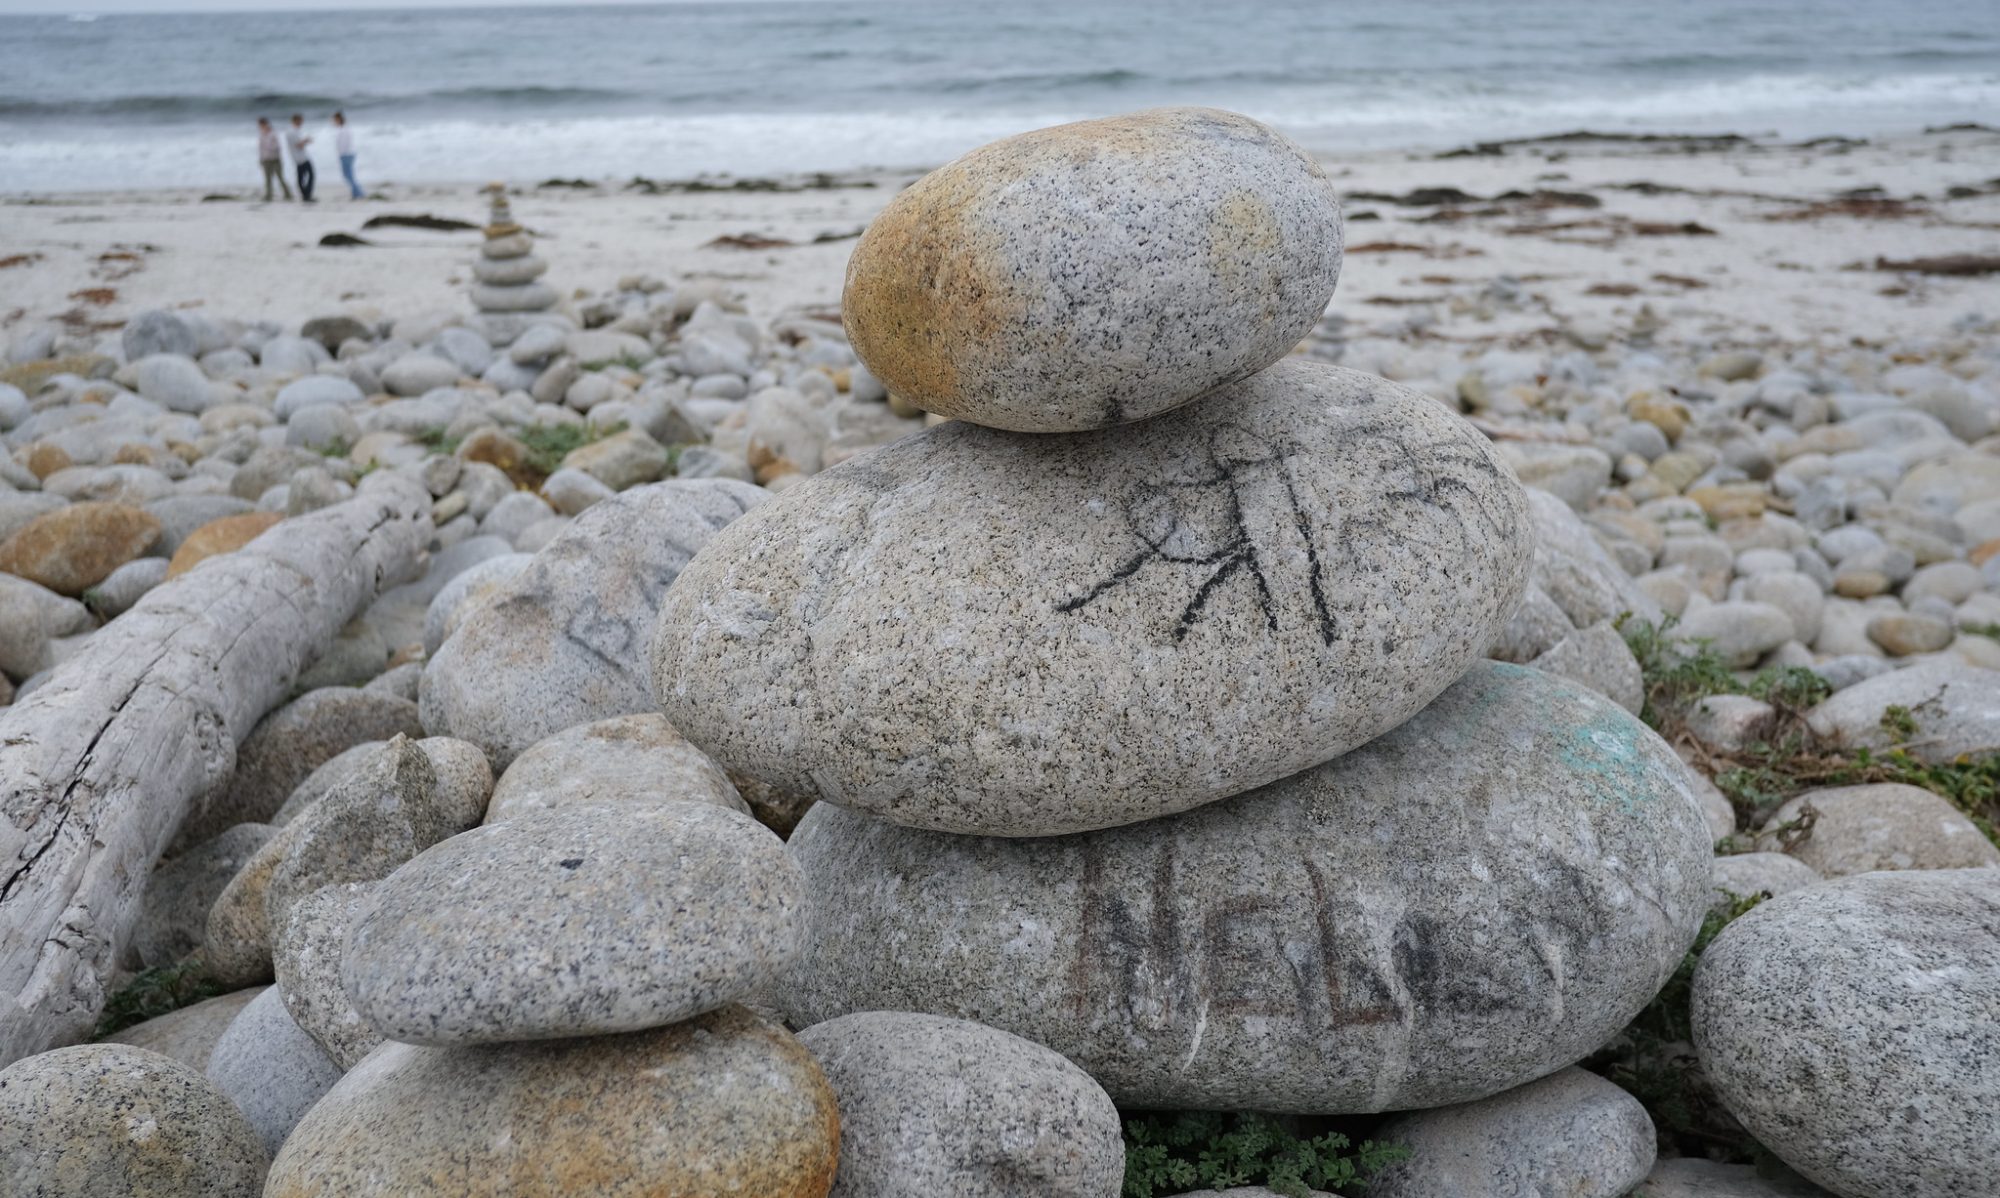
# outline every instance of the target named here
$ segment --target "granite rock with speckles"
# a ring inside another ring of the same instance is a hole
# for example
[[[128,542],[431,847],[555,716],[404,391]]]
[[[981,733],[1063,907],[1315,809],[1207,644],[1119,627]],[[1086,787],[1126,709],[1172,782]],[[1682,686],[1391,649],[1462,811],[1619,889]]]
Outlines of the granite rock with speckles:
[[[247,1117],[268,1153],[275,1154],[303,1114],[338,1081],[344,1071],[291,1018],[277,986],[267,988],[242,1009],[214,1047],[205,1071],[207,1076]]]
[[[347,687],[322,687],[308,692],[259,720],[238,749],[235,772],[201,798],[176,838],[181,845],[199,844],[238,823],[270,821],[293,791],[321,766],[355,745],[400,734],[414,738],[423,735],[416,705],[397,696]]]
[[[369,909],[377,883],[348,883],[321,888],[290,905],[284,923],[274,930],[272,965],[286,1009],[297,1023],[342,1070],[351,1069],[385,1038],[358,1014],[341,981],[341,965],[347,935],[362,913]]]
[[[1524,494],[1482,437],[1433,400],[1372,376],[1294,359],[1144,424],[1053,439],[949,422],[804,480],[713,539],[664,598],[652,650],[655,690],[668,721],[725,768],[910,826],[973,834],[1034,836],[1103,828],[1178,812],[1265,784],[1347,751],[1409,718],[1475,661],[1515,606],[1533,548]]]
[[[265,987],[252,987],[217,996],[139,1023],[104,1038],[105,1042],[124,1043],[168,1056],[201,1071],[205,1070],[214,1047],[242,1008],[264,991]]]
[[[485,817],[488,823],[572,803],[595,801],[653,802],[682,800],[706,803],[749,814],[749,808],[723,770],[687,741],[659,714],[635,714],[577,726],[536,743],[512,762],[496,785]]]
[[[1907,739],[1906,751],[1920,761],[1945,764],[1963,756],[1982,757],[2000,754],[2000,671],[1980,668],[1943,656],[1921,664],[1883,673],[1838,691],[1806,714],[1811,728],[1820,735],[1839,738],[1845,744],[1883,751]],[[1907,738],[1883,726],[1883,715],[1891,705],[1907,708],[1917,733]]]
[[[1645,1179],[1656,1157],[1655,1128],[1641,1103],[1612,1082],[1572,1066],[1520,1087],[1477,1101],[1398,1117],[1381,1127],[1375,1138],[1407,1147],[1411,1155],[1368,1179],[1368,1198],[1439,1198],[1446,1195],[1560,1195],[1564,1198],[1620,1198]]]
[[[632,1031],[679,1021],[744,998],[781,979],[802,950],[804,880],[777,837],[747,815],[692,801],[645,804],[597,801],[532,812],[465,833],[421,853],[382,882],[349,935],[342,958],[344,988],[365,1020],[391,1039],[426,1045],[476,1044]]]
[[[269,1159],[254,1130],[228,1098],[194,1068],[166,1056],[124,1044],[104,1043],[61,1048],[17,1061],[0,1072],[0,1193],[50,1198],[258,1198]]]
[[[840,1165],[830,1198],[1012,1198],[1031,1193],[1042,1198],[1117,1198],[1124,1178],[1124,1151],[1120,1113],[1099,1085],[1074,1064],[1041,1045],[977,1023],[928,1015],[882,1011],[847,1015],[801,1031],[798,1038],[817,1058],[838,1098],[842,1123]]]
[[[397,1198],[437,1187],[463,1194],[592,1195],[596,1198],[655,1198],[660,1195],[753,1195],[757,1198],[825,1198],[838,1161],[839,1119],[833,1094],[812,1056],[784,1030],[734,1006],[670,1027],[613,1037],[459,1048],[386,1043],[347,1075],[301,1122],[272,1166],[265,1198]]]
[[[490,795],[491,776],[477,750],[464,742],[438,737],[415,742],[399,735],[374,751],[358,755],[354,766],[259,848],[228,884],[210,908],[202,955],[210,975],[227,985],[247,985],[270,979],[275,930],[284,926],[291,905],[327,885],[378,880],[427,847],[478,823]]]
[[[661,596],[692,557],[716,532],[767,497],[764,489],[731,480],[673,481],[634,488],[589,508],[458,626],[423,672],[420,701],[424,726],[433,734],[460,737],[481,746],[495,768],[504,770],[524,749],[564,729],[619,715],[655,711],[646,662],[646,645]]]
[[[286,852],[272,873],[265,901],[269,929],[282,927],[290,904],[328,885],[380,880],[426,849],[478,823],[490,797],[492,778],[483,756],[468,742],[442,737],[414,741],[398,736],[389,741],[384,757],[332,791],[282,831]]]
[[[1684,765],[1654,733],[1614,704],[1571,683],[1521,667],[1484,662],[1407,723],[1334,761],[1226,802],[1132,826],[1048,840],[961,837],[908,829],[820,803],[797,828],[789,847],[807,875],[812,927],[805,960],[776,998],[798,1026],[861,1010],[914,1010],[979,1020],[1051,1047],[1089,1071],[1122,1106],[1340,1113],[1406,1109],[1479,1099],[1574,1062],[1606,1041],[1652,998],[1683,957],[1710,899],[1710,837]]]
[[[1334,186],[1311,155],[1266,126],[1237,114],[1206,108],[1164,108],[1041,129],[989,144],[927,175],[898,195],[870,225],[849,260],[841,311],[854,351],[893,394],[926,410],[1016,431],[1068,432],[1143,420],[1259,371],[1288,353],[1317,323],[1333,293],[1342,259],[1342,220]]]
[[[1724,1104],[1756,1139],[1807,1178],[1842,1195],[1895,1195],[1899,1198],[1970,1198],[1989,1194],[2000,1171],[2000,1122],[1992,1114],[2000,1080],[2000,870],[1877,871],[1823,883],[1768,900],[1727,926],[1703,954],[1694,977],[1690,1015],[1701,1065]]]
[[[1799,821],[1809,805],[1814,814],[1809,831],[1786,851],[1824,877],[1838,877],[1878,870],[1946,869],[2000,866],[2000,851],[1963,812],[1942,796],[1919,787],[1897,783],[1876,783],[1809,790],[1787,801],[1769,816],[1757,843],[1760,849],[1779,850],[1786,838],[1777,829]]]

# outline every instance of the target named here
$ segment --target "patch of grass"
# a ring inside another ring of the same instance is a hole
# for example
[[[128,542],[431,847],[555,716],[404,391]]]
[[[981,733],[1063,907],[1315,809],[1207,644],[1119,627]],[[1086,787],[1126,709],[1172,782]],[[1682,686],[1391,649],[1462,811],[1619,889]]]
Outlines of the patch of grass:
[[[1983,636],[2000,642],[2000,623],[1984,623],[1986,624],[1967,625],[1961,626],[1959,632]]]
[[[1658,627],[1622,616],[1617,624],[1642,667],[1647,697],[1644,717],[1665,739],[1689,751],[1731,801],[1746,826],[1756,827],[1774,808],[1801,792],[1820,787],[1895,781],[1933,791],[1957,805],[1994,842],[2000,845],[2000,755],[1930,765],[1902,748],[1920,735],[1917,719],[1909,709],[1890,705],[1881,716],[1880,726],[1894,747],[1882,752],[1849,747],[1815,733],[1804,719],[1805,710],[1831,694],[1830,686],[1813,671],[1791,666],[1744,676],[1733,671],[1706,645],[1673,642],[1668,634],[1672,621]],[[1746,694],[1771,703],[1779,716],[1764,740],[1732,752],[1718,752],[1698,743],[1686,731],[1686,715],[1700,698],[1717,693]]]
[[[1126,1172],[1121,1198],[1152,1198],[1196,1188],[1225,1189],[1259,1184],[1291,1198],[1307,1198],[1314,1189],[1355,1195],[1371,1174],[1409,1155],[1405,1147],[1365,1140],[1356,1147],[1342,1131],[1312,1125],[1328,1121],[1273,1117],[1254,1113],[1188,1112],[1145,1112],[1125,1116]]]
[[[449,436],[445,428],[435,426],[424,430],[413,437],[414,442],[423,446],[431,453],[446,455],[454,454],[463,438]]]
[[[1733,671],[1707,640],[1680,641],[1670,634],[1676,621],[1670,617],[1657,627],[1648,621],[1630,619],[1629,613],[1620,616],[1615,625],[1638,661],[1645,683],[1645,721],[1666,735],[1684,726],[1688,712],[1700,699],[1717,694],[1747,695],[1783,708],[1805,709],[1833,693],[1827,682],[1814,671],[1800,667],[1776,667],[1748,675]]]
[[[601,428],[593,428],[584,424],[536,425],[526,426],[518,430],[516,437],[528,450],[527,466],[545,476],[554,473],[568,454],[581,447],[624,431],[626,424],[619,423]]]
[[[612,358],[582,363],[580,367],[583,371],[597,372],[616,367],[620,367],[638,373],[648,361],[633,354],[628,353]]]
[[[1755,1163],[1769,1153],[1726,1111],[1702,1072],[1693,1049],[1690,1007],[1693,977],[1702,952],[1729,923],[1755,907],[1766,894],[1735,898],[1725,907],[1707,913],[1697,937],[1661,991],[1612,1043],[1584,1063],[1638,1098],[1652,1116],[1662,1151],[1737,1163]]]
[[[331,459],[344,459],[352,452],[353,445],[344,438],[336,438],[331,441],[318,447],[314,451],[324,457]]]
[[[138,973],[122,988],[107,999],[92,1038],[102,1039],[135,1025],[223,993],[225,988],[211,978],[195,957],[175,964],[149,969]]]

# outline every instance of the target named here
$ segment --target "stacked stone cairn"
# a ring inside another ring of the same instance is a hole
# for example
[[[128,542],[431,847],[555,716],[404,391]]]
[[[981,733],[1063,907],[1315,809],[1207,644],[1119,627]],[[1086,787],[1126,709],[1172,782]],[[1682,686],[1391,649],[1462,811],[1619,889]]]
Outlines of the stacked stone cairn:
[[[547,262],[534,253],[533,235],[513,218],[504,186],[495,182],[486,188],[490,198],[490,212],[479,257],[474,266],[475,281],[470,292],[473,304],[483,317],[482,324],[491,332],[503,333],[499,340],[489,335],[489,341],[503,346],[537,322],[536,315],[556,306],[559,298],[553,288],[539,279],[547,270]]]
[[[650,652],[655,693],[669,722],[731,773],[819,796],[788,845],[802,875],[810,927],[797,968],[772,996],[816,1053],[858,1019],[974,1020],[1060,1053],[1122,1106],[1335,1114],[1404,1111],[1401,1136],[1471,1144],[1449,1128],[1562,1127],[1546,1136],[1486,1135],[1452,1177],[1411,1171],[1381,1178],[1370,1194],[1532,1192],[1622,1196],[1652,1167],[1653,1131],[1635,1099],[1573,1065],[1616,1035],[1673,974],[1710,903],[1710,837],[1689,770],[1651,730],[1609,699],[1539,670],[1481,660],[1523,594],[1535,545],[1528,498],[1486,439],[1435,401],[1379,378],[1288,355],[1331,299],[1343,250],[1335,189],[1311,157],[1256,121],[1211,109],[1165,109],[1042,130],[989,145],[929,175],[892,201],[854,250],[842,312],[856,354],[896,397],[954,419],[792,486],[717,533],[665,593]],[[923,1169],[882,1165],[836,1075],[848,1128],[836,1194],[940,1194]],[[1098,1170],[1036,1193],[1116,1195],[1116,1171]],[[996,1171],[956,1194],[1013,1194]]]

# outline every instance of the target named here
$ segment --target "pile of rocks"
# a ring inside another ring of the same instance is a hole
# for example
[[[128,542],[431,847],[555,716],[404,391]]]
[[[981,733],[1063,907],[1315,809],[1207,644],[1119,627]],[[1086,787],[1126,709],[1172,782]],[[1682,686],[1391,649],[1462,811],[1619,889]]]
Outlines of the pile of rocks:
[[[554,307],[559,300],[555,290],[540,280],[548,264],[533,252],[533,236],[513,219],[505,185],[489,184],[490,211],[474,272],[476,281],[470,291],[474,306],[485,318],[482,323],[491,332],[513,331],[517,335],[533,322],[533,315]],[[502,344],[514,339],[505,335],[493,339]]]
[[[96,1193],[135,1177],[164,1193],[239,1194],[274,1193],[405,1193],[443,1175],[471,1190],[603,1191],[697,1174],[746,1194],[1115,1194],[1122,1105],[1396,1114],[1380,1132],[1413,1152],[1369,1191],[1625,1193],[1654,1157],[1646,1113],[1609,1082],[1571,1067],[1616,1034],[1676,966],[1704,909],[1726,895],[1780,894],[1718,937],[1695,977],[1694,1049],[1721,1102],[1783,1159],[1841,1195],[1971,1194],[2000,1164],[1987,1109],[2000,849],[1942,795],[1900,784],[1824,788],[1743,816],[1639,723],[1640,666],[1613,623],[1627,612],[1743,671],[1797,664],[1836,692],[1803,716],[1818,735],[1954,770],[1998,750],[2000,360],[1969,330],[1877,350],[1467,349],[1434,339],[1372,340],[1321,316],[1340,266],[1339,213],[1324,174],[1270,130],[1224,113],[1174,109],[1030,134],[980,151],[904,192],[855,250],[842,328],[806,311],[757,322],[711,285],[634,278],[574,308],[557,301],[501,193],[477,273],[479,314],[341,312],[290,330],[181,311],[144,313],[110,338],[31,331],[14,342],[0,397],[0,704],[33,692],[168,577],[200,580],[257,537],[377,487],[422,488],[435,526],[420,576],[394,577],[235,748],[233,777],[197,798],[143,891],[118,966],[194,969],[235,991],[90,1044],[0,1068],[0,1190]],[[1690,712],[1688,751],[1753,747],[1780,712],[1728,694]],[[1646,1181],[1663,1195],[1763,1184],[1677,1160]]]
[[[885,386],[960,419],[803,482],[715,535],[665,595],[653,643],[654,688],[671,723],[726,767],[819,796],[790,843],[811,895],[812,933],[780,1004],[800,1026],[886,1008],[977,1019],[1059,1051],[1126,1106],[1350,1113],[1486,1101],[1583,1058],[1624,1026],[1678,965],[1709,902],[1709,835],[1685,765],[1650,730],[1611,701],[1539,671],[1477,661],[1508,620],[1529,577],[1535,528],[1524,492],[1484,438],[1430,400],[1378,379],[1284,355],[1319,317],[1338,273],[1341,225],[1332,187],[1312,160],[1254,121],[1207,110],[1163,110],[1031,133],[981,150],[912,186],[871,226],[850,263],[844,311],[856,349]],[[1610,1112],[1619,1148],[1578,1193],[1623,1194],[1652,1166],[1652,1129],[1634,1100],[1589,1078],[1558,1093],[1531,1088],[1518,1101]],[[1573,1165],[1556,1143],[1494,1141],[1525,1190],[1544,1192]],[[1164,204],[1159,179],[1186,180]]]

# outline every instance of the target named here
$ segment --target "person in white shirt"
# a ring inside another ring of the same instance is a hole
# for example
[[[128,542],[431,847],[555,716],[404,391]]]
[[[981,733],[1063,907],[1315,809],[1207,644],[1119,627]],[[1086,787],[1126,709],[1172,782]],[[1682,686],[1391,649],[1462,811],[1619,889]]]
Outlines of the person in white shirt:
[[[303,131],[303,115],[295,113],[290,118],[290,127],[284,135],[295,170],[300,197],[306,203],[314,202],[315,168],[305,149],[313,139]]]
[[[278,134],[266,118],[260,117],[257,122],[258,132],[258,157],[263,176],[264,201],[268,203],[272,200],[274,180],[282,189],[284,196],[288,201],[293,198],[290,187],[283,174],[283,161]]]
[[[337,111],[332,114],[332,123],[335,129],[335,145],[343,176],[351,191],[351,199],[364,199],[365,193],[356,180],[354,169],[355,156],[353,132],[346,122],[343,113]]]

